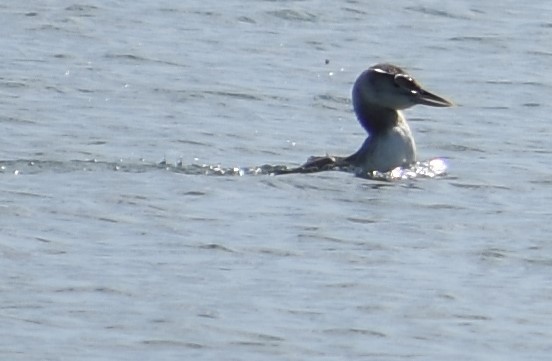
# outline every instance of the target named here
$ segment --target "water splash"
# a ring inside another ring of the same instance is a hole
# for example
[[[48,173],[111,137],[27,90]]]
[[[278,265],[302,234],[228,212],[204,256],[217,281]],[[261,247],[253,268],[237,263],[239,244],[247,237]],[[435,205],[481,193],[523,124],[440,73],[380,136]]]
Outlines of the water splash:
[[[434,158],[426,161],[418,162],[409,167],[398,167],[387,172],[373,171],[368,171],[350,164],[345,157],[336,157],[327,155],[327,156],[309,158],[305,164],[299,167],[293,168],[284,167],[275,170],[275,175],[315,173],[326,171],[339,171],[352,173],[361,178],[376,180],[395,181],[410,179],[421,177],[428,178],[433,178],[445,175],[448,167],[446,159],[442,158]]]
[[[267,164],[259,166],[247,167],[222,167],[221,165],[195,164],[184,165],[181,161],[173,165],[163,161],[157,165],[163,167],[167,170],[181,173],[197,175],[241,176],[269,175],[274,176],[296,174],[303,174],[330,171],[338,171],[350,173],[362,178],[375,180],[392,181],[397,181],[418,178],[432,178],[445,176],[448,168],[447,160],[443,158],[435,158],[419,162],[407,168],[399,167],[387,172],[382,172],[376,171],[370,172],[366,172],[357,167],[339,165],[339,158],[328,157],[318,157],[317,159],[327,158],[329,162],[318,168],[291,168],[284,165],[271,165]]]
[[[408,168],[399,167],[387,172],[381,172],[377,171],[369,172],[357,171],[356,175],[363,178],[380,180],[393,181],[412,179],[420,177],[429,178],[433,178],[446,175],[447,168],[448,168],[446,160],[442,158],[435,158],[426,161],[418,162],[410,167]]]
[[[350,173],[362,178],[389,181],[396,181],[416,178],[420,177],[429,178],[444,176],[448,168],[446,159],[436,158],[419,162],[408,168],[399,167],[387,172],[366,172],[354,167],[333,165],[329,163],[325,166],[317,169],[303,168],[290,168],[284,165],[273,165],[267,164],[259,166],[245,167],[224,167],[220,165],[198,164],[184,164],[182,160],[172,163],[163,160],[158,163],[149,163],[142,159],[138,161],[127,161],[121,160],[114,162],[99,161],[94,159],[88,160],[55,161],[41,160],[8,160],[0,161],[0,174],[25,175],[29,174],[52,173],[114,171],[118,172],[141,173],[162,170],[190,175],[223,176],[252,176],[265,175],[272,176],[299,173],[310,173],[328,171],[338,171]]]

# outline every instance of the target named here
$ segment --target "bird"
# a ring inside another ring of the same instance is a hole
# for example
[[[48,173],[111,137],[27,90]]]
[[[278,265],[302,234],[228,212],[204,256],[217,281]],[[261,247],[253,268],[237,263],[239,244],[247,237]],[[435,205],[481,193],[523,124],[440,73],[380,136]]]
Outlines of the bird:
[[[332,169],[352,168],[365,173],[369,173],[374,171],[385,172],[392,170],[398,167],[408,167],[416,162],[416,147],[414,138],[402,110],[418,105],[423,105],[435,107],[448,107],[453,106],[452,102],[425,89],[410,75],[398,66],[386,63],[380,63],[370,67],[359,75],[352,88],[352,98],[353,108],[359,123],[368,134],[367,138],[356,152],[346,157],[332,156],[312,157],[302,166],[281,171],[280,174],[295,173],[308,173]]]

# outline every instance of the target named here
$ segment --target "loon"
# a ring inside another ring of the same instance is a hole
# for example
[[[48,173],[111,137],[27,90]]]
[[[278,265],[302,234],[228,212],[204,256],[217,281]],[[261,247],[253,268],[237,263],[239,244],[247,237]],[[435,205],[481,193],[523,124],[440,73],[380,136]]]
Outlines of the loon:
[[[297,168],[288,169],[280,173],[307,173],[338,168],[354,168],[363,172],[371,172],[375,171],[386,172],[398,167],[408,167],[416,162],[416,148],[414,139],[404,116],[401,111],[418,104],[436,107],[451,107],[453,103],[424,89],[415,79],[400,68],[394,65],[384,63],[374,65],[361,73],[355,82],[352,91],[352,101],[355,114],[360,124],[367,132],[368,136],[358,151],[347,157],[336,157],[330,156],[312,157],[304,164]]]

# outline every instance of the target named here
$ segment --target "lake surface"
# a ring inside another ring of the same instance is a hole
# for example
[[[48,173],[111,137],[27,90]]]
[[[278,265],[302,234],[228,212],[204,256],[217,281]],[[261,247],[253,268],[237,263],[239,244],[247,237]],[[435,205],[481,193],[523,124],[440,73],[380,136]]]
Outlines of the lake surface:
[[[2,34],[0,185],[0,301],[0,354],[7,360],[549,360],[552,349],[552,186],[549,102],[552,97],[552,2],[483,1],[267,1],[8,1],[0,5]],[[447,176],[388,182],[363,179],[342,171],[279,176],[245,171],[266,165],[297,166],[313,155],[354,153],[366,136],[351,110],[350,89],[359,72],[380,61],[401,65],[429,89],[456,102],[455,108],[416,107],[406,111],[422,160],[439,157],[448,162]]]

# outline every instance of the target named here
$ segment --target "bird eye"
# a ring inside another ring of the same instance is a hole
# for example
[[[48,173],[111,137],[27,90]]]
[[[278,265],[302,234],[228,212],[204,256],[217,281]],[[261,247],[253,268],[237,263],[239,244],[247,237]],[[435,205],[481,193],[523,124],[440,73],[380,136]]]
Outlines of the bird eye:
[[[397,74],[394,78],[396,86],[401,88],[410,92],[414,92],[414,93],[418,91],[420,87],[412,77],[406,74]]]

